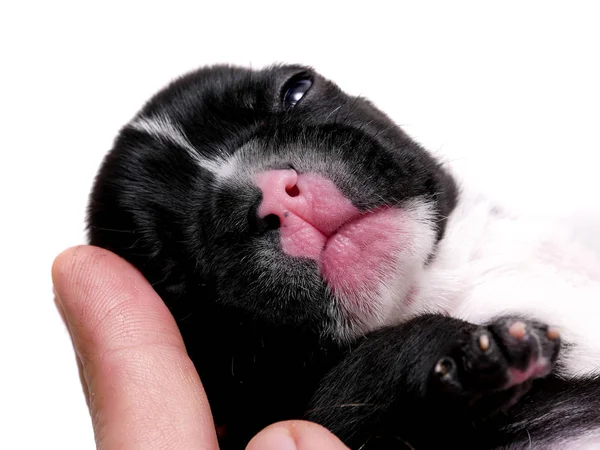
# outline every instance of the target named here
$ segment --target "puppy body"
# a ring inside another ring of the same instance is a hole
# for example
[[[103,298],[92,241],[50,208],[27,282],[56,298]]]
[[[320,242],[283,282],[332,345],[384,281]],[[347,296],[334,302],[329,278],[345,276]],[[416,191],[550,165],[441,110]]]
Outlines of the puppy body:
[[[274,421],[302,417],[327,425],[353,448],[386,448],[404,441],[418,448],[454,444],[467,448],[564,448],[565,442],[593,443],[600,426],[600,382],[594,373],[600,365],[600,334],[597,329],[600,265],[596,256],[561,232],[510,214],[465,185],[366,100],[350,97],[311,69],[298,66],[277,66],[260,71],[220,66],[189,73],[158,93],[119,134],[99,173],[90,199],[89,218],[90,242],[118,253],[142,270],[172,311],[207,391],[216,422],[227,429],[222,448],[241,448],[259,429]],[[560,349],[547,324],[560,327],[564,343]],[[508,330],[525,324],[525,337],[516,339]],[[418,432],[416,428],[426,422],[434,432]]]

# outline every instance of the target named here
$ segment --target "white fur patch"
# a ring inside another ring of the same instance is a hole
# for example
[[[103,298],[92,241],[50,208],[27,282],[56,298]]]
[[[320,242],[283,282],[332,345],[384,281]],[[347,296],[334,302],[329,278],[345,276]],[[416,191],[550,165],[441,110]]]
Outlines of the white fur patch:
[[[199,166],[208,171],[220,179],[230,177],[234,172],[236,159],[230,155],[222,154],[216,159],[203,157],[191,143],[183,131],[166,116],[161,114],[156,114],[151,117],[138,117],[131,122],[129,126],[139,131],[145,132],[157,139],[162,139],[170,142],[185,150],[188,154]]]
[[[563,353],[561,359],[566,367],[566,375],[597,373],[600,369],[600,257],[558,227],[529,218],[507,214],[483,197],[471,194],[468,189],[463,189],[459,204],[449,220],[445,238],[441,241],[436,259],[424,270],[421,280],[418,299],[413,303],[411,313],[430,311],[442,311],[474,323],[482,323],[502,314],[525,314],[558,328],[564,340],[574,344],[573,348]]]

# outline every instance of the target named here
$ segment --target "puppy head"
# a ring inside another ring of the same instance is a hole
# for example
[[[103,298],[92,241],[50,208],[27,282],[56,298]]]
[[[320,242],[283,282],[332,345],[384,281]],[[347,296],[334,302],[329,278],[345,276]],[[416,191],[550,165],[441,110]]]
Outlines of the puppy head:
[[[367,100],[350,96],[310,68],[297,66],[275,66],[259,71],[217,65],[185,75],[155,95],[120,133],[99,172],[90,199],[88,222],[90,243],[112,250],[139,267],[173,311],[189,303],[212,304],[235,309],[261,322],[311,330],[342,341],[400,319],[414,291],[414,286],[443,235],[446,219],[456,203],[456,184],[437,162]]]

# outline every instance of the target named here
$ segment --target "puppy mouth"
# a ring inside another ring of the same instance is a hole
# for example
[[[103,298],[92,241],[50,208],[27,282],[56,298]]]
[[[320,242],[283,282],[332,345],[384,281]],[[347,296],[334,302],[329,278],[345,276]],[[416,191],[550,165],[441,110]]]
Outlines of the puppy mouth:
[[[394,273],[401,269],[406,255],[410,256],[413,238],[411,222],[407,218],[407,210],[385,207],[362,213],[337,188],[332,181],[316,173],[299,174],[292,170],[262,172],[257,175],[255,180],[263,195],[258,211],[259,218],[278,216],[281,250],[289,256],[314,260],[318,264],[321,275],[335,296],[353,304],[350,309],[364,309],[365,297],[379,290],[382,284],[393,284]],[[395,285],[394,290],[404,290]]]
[[[297,237],[283,232],[281,238],[283,249],[286,253],[286,247],[290,247],[294,250],[300,249],[314,251],[313,255],[301,255],[317,260],[323,278],[334,293],[347,297],[353,293],[376,290],[378,284],[390,278],[396,267],[396,257],[408,243],[410,239],[403,227],[403,211],[387,208],[360,215],[345,223],[329,236],[323,234],[320,242],[315,242],[314,250],[309,246],[293,241]],[[323,241],[322,247],[317,246]]]

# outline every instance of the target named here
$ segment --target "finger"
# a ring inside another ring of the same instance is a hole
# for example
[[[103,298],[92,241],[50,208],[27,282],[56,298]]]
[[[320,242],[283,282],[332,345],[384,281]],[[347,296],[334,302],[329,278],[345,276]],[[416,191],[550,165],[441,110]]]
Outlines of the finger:
[[[323,450],[349,450],[341,441],[325,428],[317,424],[305,421],[286,421],[277,423],[266,428],[256,435],[250,442],[245,450],[312,450],[316,449]]]
[[[52,271],[57,300],[72,338],[77,356],[81,363],[83,381],[86,386],[98,449],[218,449],[212,418],[206,397],[194,366],[188,357],[178,328],[167,308],[142,275],[128,263],[110,252],[92,246],[81,246],[66,250],[56,258]]]
[[[80,380],[88,409],[90,407],[88,387],[83,374],[83,367],[80,358],[75,354],[76,363]],[[56,291],[54,291],[55,297],[55,305],[63,322],[66,326],[70,334],[69,328],[64,312],[60,303],[57,297]]]

